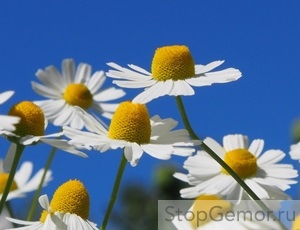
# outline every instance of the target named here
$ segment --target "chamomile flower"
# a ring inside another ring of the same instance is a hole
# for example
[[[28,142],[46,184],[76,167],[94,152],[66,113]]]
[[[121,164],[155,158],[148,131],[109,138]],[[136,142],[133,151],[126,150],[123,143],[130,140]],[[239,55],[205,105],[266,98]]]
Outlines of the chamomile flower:
[[[18,123],[20,120],[20,118],[15,116],[1,115],[0,116],[0,130],[4,130],[13,131],[15,130],[15,126],[14,125]],[[8,100],[14,93],[13,91],[7,91],[0,94],[0,104],[2,104]]]
[[[283,191],[289,189],[291,184],[297,183],[297,181],[292,179],[298,176],[297,171],[289,164],[283,164],[277,163],[285,157],[285,153],[280,150],[269,150],[262,153],[264,145],[264,141],[260,139],[253,140],[249,147],[248,144],[248,137],[238,134],[234,135],[228,135],[223,138],[223,147],[211,138],[207,138],[203,141],[222,159],[230,166],[260,199],[265,200],[269,199],[284,200],[289,197]],[[176,173],[173,176],[188,183],[193,187],[183,188],[180,192],[182,197],[189,198],[194,198],[202,194],[218,194],[230,200],[234,200],[249,199],[249,196],[229,173],[224,169],[204,151],[198,151],[196,155],[189,157],[184,164],[184,168],[188,170],[188,174]]]
[[[114,69],[108,71],[107,76],[117,79],[112,82],[120,87],[129,88],[145,88],[145,90],[133,99],[133,103],[146,103],[161,96],[168,95],[174,96],[185,95],[194,95],[195,92],[191,86],[206,86],[215,83],[224,83],[234,81],[241,77],[241,72],[238,70],[233,68],[229,68],[220,71],[210,72],[212,70],[221,65],[224,61],[215,61],[205,65],[195,65],[193,58],[188,48],[183,45],[175,45],[171,46],[166,46],[156,49],[152,62],[151,69],[151,73],[144,69],[135,65],[128,65],[130,69],[122,67],[112,62],[106,64]]]
[[[45,230],[49,229],[54,230],[95,230],[97,229],[96,225],[88,220],[90,202],[88,193],[82,182],[75,180],[70,180],[61,185],[55,192],[51,201],[49,205],[48,195],[43,195],[39,198],[39,202],[42,208],[44,209],[42,213],[39,221],[26,221],[10,218],[6,218],[11,222],[22,225],[26,225],[27,226],[16,228],[12,228],[10,229],[34,230],[38,229],[41,230]]]
[[[64,134],[62,132],[46,135],[44,135],[45,129],[47,126],[47,120],[46,120],[42,109],[32,102],[28,101],[23,101],[16,104],[9,110],[9,115],[20,117],[20,122],[16,126],[16,130],[12,131],[6,130],[0,130],[0,135],[6,136],[12,143],[7,154],[5,161],[5,168],[9,169],[13,159],[17,144],[26,145],[30,145],[34,144],[38,142],[42,142],[48,144],[57,148],[76,155],[83,157],[87,157],[87,155],[82,152],[78,150],[73,146],[69,144],[66,140],[56,139]]]
[[[196,198],[193,204],[190,209],[186,213],[186,215],[182,215],[174,216],[172,222],[178,230],[207,230],[216,229],[229,230],[236,229],[240,230],[257,229],[257,230],[266,229],[280,230],[281,228],[278,222],[267,216],[260,210],[256,210],[244,209],[244,207],[248,207],[248,204],[242,204],[236,205],[227,200],[225,200],[218,196],[214,195],[201,195]]]
[[[183,156],[187,156],[195,151],[193,147],[196,142],[189,139],[189,133],[185,130],[173,130],[178,122],[170,118],[168,119],[162,119],[158,116],[155,116],[150,119],[147,108],[144,104],[134,103],[127,101],[121,103],[115,112],[108,130],[101,125],[97,120],[80,108],[82,117],[86,127],[89,132],[77,130],[69,127],[63,127],[63,131],[66,136],[71,139],[69,143],[76,146],[89,148],[91,147],[102,152],[104,152],[110,149],[124,148],[124,153],[127,160],[134,166],[138,163],[138,161],[142,156],[144,151],[153,157],[164,160],[169,159],[172,154]]]
[[[83,123],[74,106],[78,106],[86,110],[93,110],[104,117],[110,119],[118,104],[114,103],[110,103],[110,101],[121,98],[126,93],[121,89],[117,89],[113,87],[105,89],[101,89],[104,83],[106,78],[103,71],[97,71],[92,75],[91,73],[92,69],[90,65],[83,63],[79,64],[75,71],[75,62],[71,59],[64,59],[62,62],[62,74],[53,66],[49,66],[44,70],[39,69],[36,74],[37,77],[43,84],[32,82],[33,91],[49,99],[34,102],[44,110],[45,115],[50,122],[57,126],[61,126],[68,125],[79,130],[83,128]]]
[[[12,200],[10,199],[18,198],[26,196],[26,193],[32,192],[38,188],[40,182],[44,172],[44,169],[39,169],[41,170],[37,171],[35,175],[32,175],[33,168],[33,164],[31,162],[27,161],[21,164],[18,171],[16,173],[10,191],[6,200],[7,201]],[[0,161],[0,197],[1,197],[6,185],[9,174],[8,173],[4,171],[3,165],[3,161],[1,159]],[[46,186],[52,179],[52,173],[49,169],[45,175],[45,179],[43,185],[44,186]]]

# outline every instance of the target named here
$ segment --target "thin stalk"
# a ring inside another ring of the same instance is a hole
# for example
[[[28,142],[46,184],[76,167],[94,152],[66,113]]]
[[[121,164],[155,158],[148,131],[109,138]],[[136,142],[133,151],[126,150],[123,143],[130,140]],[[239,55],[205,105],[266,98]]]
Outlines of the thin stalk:
[[[121,160],[115,181],[109,204],[103,220],[102,225],[100,228],[100,230],[105,230],[110,217],[112,211],[117,197],[120,185],[122,178],[126,165],[127,161],[125,157],[124,150],[123,151],[122,158]]]
[[[12,184],[13,183],[15,174],[20,160],[22,155],[23,149],[24,151],[25,146],[20,144],[17,144],[16,150],[14,158],[12,165],[7,182],[1,198],[0,203],[0,214],[1,214],[6,201],[8,195]]]
[[[30,221],[32,218],[34,214],[38,200],[38,199],[40,196],[46,176],[47,173],[50,168],[51,165],[55,155],[57,149],[56,147],[52,147],[51,151],[47,160],[44,170],[41,180],[37,189],[35,192],[27,217],[27,221]]]
[[[194,131],[190,123],[185,110],[182,100],[180,96],[176,96],[176,100],[178,108],[184,124],[192,139],[199,140],[201,141],[200,147],[206,152],[225,169],[249,195],[252,199],[256,201],[259,206],[265,211],[266,211],[270,212],[274,220],[277,220],[279,224],[280,224],[282,228],[287,230],[285,226],[282,225],[282,224],[273,213],[261,200],[244,181],[236,174],[234,170],[233,171],[229,165],[225,162],[208,146],[200,139]]]

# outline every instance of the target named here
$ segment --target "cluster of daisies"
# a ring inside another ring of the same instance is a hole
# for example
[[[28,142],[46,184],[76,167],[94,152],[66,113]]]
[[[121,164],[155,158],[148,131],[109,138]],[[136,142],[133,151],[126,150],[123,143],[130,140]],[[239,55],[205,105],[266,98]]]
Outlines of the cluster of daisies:
[[[1,161],[0,184],[1,202],[6,204],[9,200],[26,196],[26,193],[36,190],[39,185],[45,186],[53,179],[51,170],[42,169],[32,176],[33,164],[27,161],[18,166],[18,159],[26,146],[42,143],[81,157],[87,157],[90,150],[104,152],[121,148],[127,162],[132,166],[136,166],[144,153],[161,160],[167,160],[173,155],[186,157],[183,167],[187,173],[180,172],[173,174],[176,179],[186,182],[187,186],[180,191],[182,197],[196,200],[190,210],[197,210],[202,208],[195,202],[201,200],[216,200],[229,210],[236,210],[241,200],[251,200],[252,198],[230,173],[212,158],[210,154],[200,147],[204,144],[229,166],[250,189],[262,200],[286,200],[290,197],[284,192],[297,182],[298,172],[289,164],[279,163],[287,155],[280,150],[264,150],[264,140],[255,138],[250,144],[247,135],[237,134],[224,136],[222,145],[210,137],[201,140],[191,137],[191,129],[176,129],[179,122],[171,118],[162,118],[158,115],[150,116],[146,103],[166,95],[178,97],[195,95],[194,87],[211,85],[215,83],[226,83],[238,80],[241,76],[239,69],[231,68],[213,71],[225,61],[215,61],[205,65],[196,64],[187,46],[181,45],[159,47],[154,54],[150,72],[136,65],[121,66],[115,63],[106,63],[111,68],[108,72],[98,71],[93,73],[90,65],[81,62],[77,67],[72,59],[62,60],[61,72],[54,65],[37,71],[36,76],[40,82],[31,82],[34,92],[48,99],[36,101],[24,101],[12,106],[7,115],[0,115],[0,135],[7,138],[11,145],[3,161]],[[74,230],[97,229],[101,227],[89,220],[90,201],[88,192],[80,180],[71,179],[57,188],[50,202],[47,195],[41,195],[38,200],[43,210],[39,220],[29,221],[15,219],[9,215],[6,205],[0,206],[1,211],[0,229],[18,229],[22,230],[45,229],[70,229]],[[191,221],[179,221],[178,217],[173,223],[177,229],[261,229],[265,228],[280,229],[280,225],[269,225],[265,222],[218,222],[211,220],[196,224]],[[142,92],[132,99],[124,100],[125,92],[122,88],[144,88]],[[300,143],[291,146],[290,155],[292,159],[300,160]],[[63,128],[61,132],[46,134],[47,123]],[[5,103],[13,94],[13,90],[0,94],[0,104]],[[121,88],[112,87],[104,88],[106,77],[115,79],[111,82]],[[228,204],[228,200],[236,200],[235,204]]]

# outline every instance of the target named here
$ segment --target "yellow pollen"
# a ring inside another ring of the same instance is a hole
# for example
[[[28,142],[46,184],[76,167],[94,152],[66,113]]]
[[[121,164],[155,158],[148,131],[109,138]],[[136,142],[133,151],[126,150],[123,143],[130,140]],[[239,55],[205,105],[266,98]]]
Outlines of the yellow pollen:
[[[147,108],[144,104],[134,103],[128,101],[122,102],[116,110],[112,118],[110,123],[108,137],[118,140],[124,140],[130,142],[134,142],[139,144],[148,143],[150,142],[151,129],[150,120]]]
[[[194,61],[188,48],[188,47],[181,45],[175,45],[173,46],[167,46],[156,49],[154,56],[152,60],[152,64],[151,69],[153,78],[159,81],[165,81],[171,79],[175,81],[178,80],[182,80],[194,77],[195,75],[195,66]]]
[[[27,135],[40,136],[44,135],[44,129],[45,121],[44,114],[41,108],[36,105],[32,102],[28,101],[24,101],[15,105],[10,109],[9,114],[9,115],[16,116],[21,118],[21,120],[16,126],[15,134],[19,135],[19,136],[23,137]]]
[[[224,160],[238,175],[239,176],[244,179],[253,176],[257,171],[257,158],[246,149],[236,149],[231,151],[230,151],[225,154]],[[227,174],[229,173],[223,168],[222,169],[222,173]]]
[[[232,204],[228,201],[224,200],[218,196],[214,195],[199,195],[194,202],[192,210],[191,210],[194,215],[194,218],[191,217],[190,222],[195,229],[204,225],[212,220],[217,220],[221,215],[226,213],[232,209]]]
[[[8,173],[0,173],[0,193],[1,195],[4,191],[9,175]],[[14,181],[13,180],[10,190],[11,191],[18,189],[17,183]]]
[[[88,109],[91,105],[93,101],[93,96],[89,90],[84,84],[78,83],[72,83],[67,86],[63,95],[63,97],[67,103],[73,106],[78,106],[84,109]]]
[[[82,219],[87,220],[89,215],[89,210],[90,204],[89,195],[85,187],[80,181],[76,180],[70,180],[63,184],[56,190],[50,203],[51,212],[57,212],[75,214],[81,217]],[[44,210],[41,215],[40,222],[44,222],[48,214],[48,211]]]

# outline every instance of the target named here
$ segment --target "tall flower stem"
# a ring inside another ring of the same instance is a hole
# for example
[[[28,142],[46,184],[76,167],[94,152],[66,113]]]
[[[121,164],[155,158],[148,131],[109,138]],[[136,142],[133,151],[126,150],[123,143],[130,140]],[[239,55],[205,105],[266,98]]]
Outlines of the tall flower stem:
[[[122,178],[126,165],[127,161],[125,157],[124,150],[123,151],[122,158],[121,160],[115,181],[109,204],[107,209],[103,220],[102,225],[100,228],[100,230],[105,230],[109,219],[118,194],[119,189]]]
[[[30,207],[27,217],[27,221],[30,221],[32,218],[34,214],[34,210],[35,211],[39,196],[40,196],[47,173],[50,168],[51,165],[55,155],[57,149],[56,147],[52,147],[52,148],[46,163],[42,177],[38,187],[34,195],[31,206]]]
[[[180,96],[176,96],[176,100],[178,108],[184,124],[192,139],[199,140],[201,141],[200,147],[206,152],[225,169],[239,184],[249,195],[252,199],[256,201],[259,206],[265,211],[267,211],[271,213],[272,214],[273,213],[261,200],[244,181],[236,174],[234,170],[232,170],[230,166],[228,166],[226,162],[225,162],[208,146],[202,141],[201,140],[194,131],[190,123],[185,110],[182,100]],[[281,225],[282,229],[287,229],[282,224],[277,218],[274,214],[273,219],[279,221],[277,222]]]
[[[8,195],[12,184],[13,183],[15,174],[20,160],[22,155],[23,149],[24,151],[25,146],[20,144],[16,144],[16,150],[14,158],[12,165],[7,182],[1,198],[0,203],[0,215],[2,211],[6,201]]]

